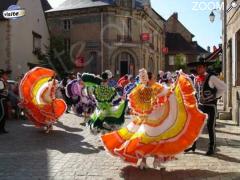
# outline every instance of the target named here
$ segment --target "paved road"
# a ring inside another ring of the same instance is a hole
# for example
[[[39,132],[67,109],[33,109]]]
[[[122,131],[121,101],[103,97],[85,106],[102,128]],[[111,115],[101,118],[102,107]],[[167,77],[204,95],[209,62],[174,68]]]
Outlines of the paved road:
[[[133,180],[167,180],[171,179],[175,180],[196,179],[209,179],[213,180],[224,179],[240,179],[240,128],[235,127],[230,121],[218,121],[217,128],[217,137],[218,146],[216,155],[212,157],[208,157],[204,155],[208,143],[207,134],[203,134],[200,139],[198,145],[198,149],[196,153],[183,154],[178,156],[178,160],[167,163],[165,170],[160,170],[150,169],[143,171],[123,163],[117,158],[109,156],[103,149],[99,137],[91,135],[87,129],[78,125],[83,120],[71,114],[67,114],[55,125],[54,130],[51,134],[46,134],[36,129],[27,120],[21,120],[17,121],[13,120],[8,121],[7,128],[11,134],[0,136],[0,180],[43,180],[47,179],[66,180],[80,179],[95,180],[116,180],[120,179]],[[152,159],[149,159],[149,164],[152,168]]]

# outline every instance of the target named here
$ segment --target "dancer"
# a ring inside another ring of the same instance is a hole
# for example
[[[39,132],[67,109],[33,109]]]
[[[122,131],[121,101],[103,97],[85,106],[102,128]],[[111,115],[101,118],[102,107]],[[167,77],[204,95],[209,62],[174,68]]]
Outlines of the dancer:
[[[209,137],[209,145],[208,150],[205,155],[211,156],[215,153],[216,145],[216,136],[215,129],[216,123],[217,107],[217,103],[218,99],[220,99],[224,92],[227,88],[225,83],[216,77],[215,75],[207,73],[207,68],[208,66],[213,64],[215,62],[207,62],[204,58],[200,58],[196,61],[198,62],[189,63],[188,66],[191,67],[196,67],[197,76],[195,78],[194,82],[196,90],[196,94],[198,102],[199,107],[204,113],[208,114],[207,125]],[[185,150],[185,152],[194,151],[195,151],[196,147],[196,141],[191,148]]]
[[[84,115],[84,122],[80,124],[82,125],[84,125],[87,123],[90,116],[94,111],[96,107],[96,101],[92,94],[90,92],[90,88],[85,87],[84,83],[80,77],[79,78],[74,80],[67,84],[66,89],[66,96],[71,99],[72,99],[73,105],[73,111],[79,116]]]
[[[135,164],[137,164],[141,158],[140,169],[147,168],[146,159],[148,157],[154,157],[153,167],[161,167],[161,163],[171,160],[178,154],[184,151],[188,146],[192,144],[199,135],[207,116],[198,110],[196,100],[194,94],[194,89],[190,81],[185,74],[181,73],[176,82],[174,89],[170,89],[162,85],[155,82],[155,78],[151,73],[147,73],[145,69],[141,69],[139,74],[140,80],[140,84],[129,94],[129,103],[135,115],[132,116],[132,122],[125,128],[106,134],[101,137],[106,150],[115,156],[122,158],[125,162]]]
[[[117,96],[117,93],[115,88],[111,87],[108,86],[108,75],[105,71],[100,78],[92,74],[88,74],[84,73],[82,76],[82,80],[84,81],[85,85],[94,88],[94,89],[93,93],[96,99],[97,103],[97,107],[95,111],[91,116],[89,121],[89,125],[91,130],[94,134],[98,133],[102,131],[109,131],[118,128],[124,123],[124,117],[125,111],[127,104],[124,100],[119,100],[120,97]]]
[[[75,79],[76,79],[76,77],[74,73],[72,72],[68,73],[66,73],[64,78],[61,82],[59,87],[61,90],[62,96],[67,105],[67,109],[66,113],[69,113],[71,110],[73,103],[70,97],[69,99],[66,95],[66,87],[68,83]]]
[[[34,123],[37,128],[43,127],[46,131],[47,134],[52,128],[53,123],[56,122],[59,117],[64,114],[67,108],[65,102],[61,99],[56,99],[55,96],[57,82],[54,77],[55,77],[55,72],[49,69],[37,67],[25,74],[25,75],[21,81],[19,88],[20,94],[20,98],[21,102],[20,105],[24,110],[25,114],[28,118],[30,120]]]
[[[116,88],[117,86],[117,81],[115,80],[114,79],[112,72],[109,70],[107,70],[104,72],[108,74],[108,83],[109,87],[113,87]]]

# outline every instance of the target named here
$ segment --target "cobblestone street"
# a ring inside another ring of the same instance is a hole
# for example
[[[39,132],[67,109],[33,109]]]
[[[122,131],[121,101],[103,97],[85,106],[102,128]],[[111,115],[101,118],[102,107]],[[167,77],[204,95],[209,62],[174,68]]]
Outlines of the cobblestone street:
[[[81,179],[93,180],[104,179],[116,179],[139,180],[143,179],[160,180],[160,179],[167,180],[171,179],[175,180],[192,179],[233,179],[240,180],[240,129],[235,126],[229,121],[218,121],[217,126],[217,141],[218,145],[216,155],[212,157],[205,156],[205,151],[207,150],[208,138],[207,134],[203,133],[198,143],[198,148],[196,153],[191,153],[179,155],[177,160],[165,164],[166,169],[162,170],[149,169],[141,171],[137,168],[124,163],[117,158],[111,157],[104,151],[98,136],[94,136],[90,134],[88,129],[79,125],[83,120],[71,114],[67,114],[54,126],[54,130],[51,134],[46,134],[39,130],[34,128],[28,120],[11,120],[7,122],[7,128],[10,132],[9,134],[0,136],[0,180],[6,180],[10,179],[15,180],[35,180],[54,179],[58,180],[62,179],[66,180]],[[148,166],[152,167],[152,160],[150,157]]]

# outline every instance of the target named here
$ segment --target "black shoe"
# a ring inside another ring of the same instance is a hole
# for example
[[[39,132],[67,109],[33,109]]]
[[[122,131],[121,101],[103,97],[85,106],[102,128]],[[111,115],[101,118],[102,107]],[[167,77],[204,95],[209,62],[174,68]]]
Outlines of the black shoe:
[[[9,132],[5,130],[1,130],[0,133],[1,134],[5,134],[9,133]]]
[[[183,151],[186,153],[191,151],[194,152],[195,152],[196,148],[192,147],[190,148],[189,148]]]
[[[190,152],[190,151],[195,152],[196,149],[196,145],[195,144],[190,148],[189,148],[184,151],[185,153]]]
[[[1,131],[5,134],[9,133],[9,132],[5,130]]]
[[[215,150],[213,148],[209,148],[209,149],[206,153],[207,156],[210,156],[215,154]]]

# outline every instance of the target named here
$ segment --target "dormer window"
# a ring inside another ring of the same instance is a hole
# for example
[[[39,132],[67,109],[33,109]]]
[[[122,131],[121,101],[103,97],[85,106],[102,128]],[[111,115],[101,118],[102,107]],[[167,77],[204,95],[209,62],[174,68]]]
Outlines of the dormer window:
[[[128,8],[132,8],[133,6],[133,2],[130,0],[119,0],[118,4],[123,7]]]

